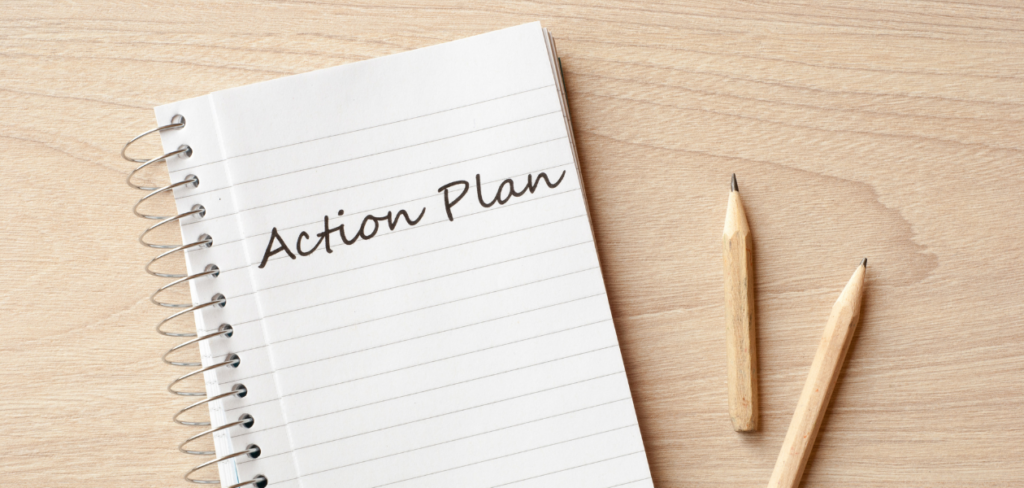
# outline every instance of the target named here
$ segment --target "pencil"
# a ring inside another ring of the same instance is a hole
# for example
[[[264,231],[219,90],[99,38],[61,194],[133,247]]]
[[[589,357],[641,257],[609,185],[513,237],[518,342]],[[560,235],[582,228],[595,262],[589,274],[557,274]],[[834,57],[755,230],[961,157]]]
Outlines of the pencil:
[[[799,485],[806,463],[822,421],[854,333],[859,321],[867,261],[866,257],[855,271],[834,305],[825,328],[824,335],[812,363],[810,371],[769,482],[769,488],[795,488]]]
[[[752,238],[737,184],[735,174],[733,174],[723,237],[723,255],[726,322],[729,411],[734,430],[738,432],[756,431],[758,422],[758,404],[754,290],[753,269],[753,247]]]

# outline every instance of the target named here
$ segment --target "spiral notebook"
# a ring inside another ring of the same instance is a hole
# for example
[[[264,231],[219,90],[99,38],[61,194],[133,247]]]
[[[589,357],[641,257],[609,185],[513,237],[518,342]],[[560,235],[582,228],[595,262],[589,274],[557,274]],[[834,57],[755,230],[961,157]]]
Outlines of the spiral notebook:
[[[136,186],[156,194],[172,190],[179,214],[171,216],[140,215],[180,225],[184,245],[169,246],[146,270],[174,279],[163,289],[188,283],[193,304],[155,303],[182,308],[160,323],[159,331],[175,336],[172,320],[194,313],[198,331],[185,345],[198,344],[202,361],[183,377],[203,375],[206,391],[181,391],[185,381],[175,381],[169,389],[193,399],[174,419],[193,428],[181,450],[202,456],[186,479],[232,486],[305,487],[652,487],[652,483],[595,248],[554,42],[537,22],[431,47],[223,91],[156,108],[159,134],[166,154],[142,165],[165,161],[173,184],[160,188]],[[158,272],[163,257],[184,253],[188,274]],[[214,438],[215,453],[196,449],[206,436]]]

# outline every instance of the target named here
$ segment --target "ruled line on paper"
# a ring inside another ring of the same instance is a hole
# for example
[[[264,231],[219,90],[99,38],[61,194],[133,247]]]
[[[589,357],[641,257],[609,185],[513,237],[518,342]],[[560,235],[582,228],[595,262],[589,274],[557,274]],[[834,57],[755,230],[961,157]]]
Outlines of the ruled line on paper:
[[[548,84],[546,85],[467,104],[445,109],[435,112],[424,114],[371,126],[360,128],[345,132],[328,135],[274,147],[231,156],[221,159],[183,168],[175,171],[183,171],[223,162],[229,160],[260,153],[304,144],[317,141],[373,129],[430,116],[470,107],[543,89],[554,86],[554,84]]]
[[[254,179],[250,180],[230,183],[230,186],[217,188],[207,189],[203,191],[195,192],[191,192],[187,195],[183,195],[181,198],[191,198],[213,192],[230,188],[233,190],[245,185],[256,182],[304,172],[375,156],[446,140],[505,126],[554,114],[561,114],[561,108],[560,110],[535,115],[511,121],[453,135],[439,138],[368,154],[308,167],[303,169]]]
[[[566,356],[552,359],[541,362],[469,379],[395,397],[377,401],[366,404],[305,418],[293,420],[288,423],[295,423],[330,414],[390,401],[396,399],[449,387],[493,377],[572,358],[612,348],[618,348],[616,344]],[[349,380],[282,395],[276,398],[247,404],[248,407],[279,400],[329,388],[359,381],[366,378],[357,378]],[[375,374],[367,377],[376,377],[382,374]],[[232,411],[242,407],[225,410]]]
[[[422,338],[480,325],[537,311],[560,306],[595,297],[604,296],[606,292],[602,292],[568,300],[532,309],[504,315],[448,329],[444,329],[420,336],[374,346],[363,349],[352,351],[346,354],[352,354],[388,346]],[[349,327],[371,323],[394,316],[386,316],[386,317],[370,319],[356,323],[307,335],[302,337],[332,332]],[[262,349],[268,346],[259,346],[254,348],[237,350],[235,354]],[[225,355],[210,356],[215,359],[227,356]],[[288,339],[291,340],[298,339],[299,337]]]
[[[470,355],[477,353],[553,335],[581,328],[612,321],[611,317],[595,321],[541,334],[504,343],[473,350],[464,352],[457,354],[395,369],[355,378],[339,384],[365,379],[410,369],[442,361]],[[297,367],[309,365],[328,360],[350,355],[355,353],[346,353],[338,355],[322,358],[304,363],[296,364],[275,369],[274,371],[242,378],[234,379],[233,382],[240,382]],[[289,394],[288,396],[314,390],[312,389]],[[328,385],[320,388],[323,388],[335,385]]]
[[[319,362],[351,355],[370,350],[386,347],[386,345],[381,345],[359,350],[313,360],[307,362],[294,364],[277,368],[273,371],[267,372],[245,377],[235,378],[231,382],[239,382],[298,367]],[[574,326],[564,329],[538,335],[507,343],[502,345],[507,345],[566,331],[610,321],[613,320],[609,317],[596,321]],[[477,325],[493,322],[522,314],[522,312],[517,312],[474,324]],[[416,338],[393,342],[387,345],[392,345],[411,341],[436,335],[436,333],[422,335]],[[489,347],[452,356],[444,359],[449,359],[499,346]],[[466,328],[468,326],[463,326],[450,329],[446,329],[445,332]],[[562,303],[571,303],[579,300],[573,300]],[[429,361],[421,364],[428,364],[436,361]],[[407,368],[400,368],[392,371],[398,371]],[[553,307],[543,307],[546,308],[555,308]]]
[[[539,422],[573,414],[629,400],[630,396],[580,408],[522,422],[515,424],[480,432],[430,445],[393,453],[336,467],[338,469],[344,468],[408,453],[431,448],[480,436],[524,426]],[[299,447],[291,451],[278,453],[263,457],[264,459],[291,453],[347,439],[355,436],[348,436]],[[320,472],[310,472],[303,475],[312,475]],[[386,429],[379,429],[371,432],[377,432]]]
[[[631,424],[622,426],[599,432],[540,446],[505,455],[499,456],[476,462],[467,464],[452,468],[437,471],[418,476],[374,486],[378,488],[442,473],[513,456],[549,447],[551,447],[601,435],[637,426],[636,422]],[[617,456],[586,464],[546,474],[540,476],[544,476],[571,469],[575,469],[635,454],[638,452],[634,452],[628,454]],[[525,481],[525,479],[506,484],[504,485]]]
[[[336,467],[341,469],[356,465],[396,456],[455,442],[469,439],[480,436],[524,426],[543,421],[574,414],[624,401],[631,400],[631,398],[627,397],[581,408],[519,423],[512,425],[473,434],[430,445],[404,451],[398,452]],[[304,449],[312,446],[304,446],[296,450]],[[311,475],[316,473],[306,473]]]
[[[514,484],[563,472],[571,470],[594,465],[613,460],[622,458],[641,453],[645,453],[643,449],[625,454],[604,459],[597,461],[559,470],[528,478],[526,478],[503,484],[490,486],[490,488],[497,488]],[[636,480],[625,484],[633,483],[641,480]],[[610,488],[614,488],[614,486],[623,486],[621,485],[613,485],[613,487],[607,487]],[[633,424],[635,427],[637,424]]]
[[[277,313],[264,315],[260,318],[241,322],[231,325],[234,327],[260,321],[267,318],[281,316],[300,311],[340,302],[408,286],[429,282],[434,280],[453,276],[490,267],[536,256],[573,247],[591,243],[591,240],[585,241],[562,247],[510,259],[503,261],[491,263],[477,267],[437,276],[417,281],[394,286],[334,300],[326,301]]]
[[[413,282],[405,283],[333,300],[326,301],[298,308],[270,314],[265,314],[261,318],[237,323],[232,327],[260,321],[272,317],[283,317],[294,313],[365,297],[412,286],[425,284],[437,280],[447,278],[496,266],[537,257],[548,254],[592,243],[588,240],[538,252],[505,260],[441,275],[434,276]],[[288,338],[275,341],[275,345],[294,338]],[[595,266],[577,271],[598,268]],[[342,327],[335,327],[328,330],[336,330]]]
[[[435,304],[420,308],[380,317],[357,323],[326,330],[280,340],[275,342],[274,344],[295,340],[336,330],[363,324],[415,312],[472,299],[506,291],[560,278],[600,268],[598,267],[592,267],[586,269],[574,271],[560,275],[542,279],[480,294]]]
[[[526,393],[448,412],[384,427],[347,436],[331,440],[343,440],[364,435],[375,433],[395,428],[414,424],[425,421],[431,420],[450,415],[462,413],[479,408],[496,405],[502,403],[519,399],[585,383],[626,373],[623,371],[618,371],[609,373],[531,392]],[[240,438],[276,429],[289,425],[287,424],[265,428],[257,431],[248,431],[232,436],[236,438]],[[322,417],[345,411],[345,410],[327,413],[309,418],[309,419]],[[361,407],[353,407],[348,410]]]
[[[593,294],[528,310],[522,311],[447,329],[437,331],[422,335],[351,351],[333,357],[341,357],[412,341],[485,324],[517,316],[551,308],[605,295],[605,292]],[[261,346],[259,347],[237,352],[243,352],[261,349],[267,346]],[[226,355],[210,356],[214,359],[226,356]],[[375,321],[378,319],[372,319],[361,324]],[[339,329],[332,329],[324,332],[331,332]],[[284,367],[276,370],[279,371],[289,367]],[[242,380],[232,380],[231,383]]]
[[[606,434],[637,426],[639,424],[634,423],[565,440],[534,447],[527,449],[466,464],[417,476],[373,486],[379,488],[438,474],[457,470],[501,459],[507,458],[542,449],[556,446]],[[536,476],[498,485],[494,485],[490,488],[496,488],[555,474],[566,471],[594,465],[644,452],[641,450],[563,469]],[[312,476],[342,469],[352,465],[346,465],[304,474],[302,476]],[[283,479],[281,482],[292,481],[298,478]],[[238,463],[242,464],[247,461]]]
[[[604,292],[599,293],[540,307],[526,311],[522,311],[486,320],[430,333],[389,343],[382,344],[348,352],[344,354],[332,357],[340,357],[359,353],[425,338],[467,328],[485,324],[496,321],[559,306],[595,297],[604,296]],[[277,370],[287,369],[289,367],[284,367]],[[215,359],[220,356],[214,356]]]
[[[634,480],[609,486],[603,488],[616,488],[645,481],[651,480],[651,477],[645,477],[643,478]]]
[[[389,398],[326,413],[300,419],[290,420],[289,425],[333,414],[382,403],[398,399],[451,387],[498,376],[527,369],[549,364],[613,348],[618,348],[617,343],[595,349],[532,364],[473,378]],[[340,383],[288,395],[259,402],[255,402],[225,410],[227,412],[233,411],[265,403],[282,400],[283,398],[342,384],[352,382],[346,381]]]

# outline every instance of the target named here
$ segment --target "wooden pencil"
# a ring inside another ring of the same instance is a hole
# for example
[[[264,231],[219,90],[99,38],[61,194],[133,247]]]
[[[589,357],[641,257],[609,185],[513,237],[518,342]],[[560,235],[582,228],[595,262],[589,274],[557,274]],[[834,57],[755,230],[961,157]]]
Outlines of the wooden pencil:
[[[753,270],[753,241],[736,181],[733,173],[723,236],[723,255],[726,322],[729,413],[734,430],[738,432],[756,431],[758,423],[758,401],[754,289]]]
[[[866,257],[842,291],[832,309],[808,376],[768,485],[769,488],[796,488],[800,483],[802,475],[822,421],[854,333],[859,321],[867,261]]]

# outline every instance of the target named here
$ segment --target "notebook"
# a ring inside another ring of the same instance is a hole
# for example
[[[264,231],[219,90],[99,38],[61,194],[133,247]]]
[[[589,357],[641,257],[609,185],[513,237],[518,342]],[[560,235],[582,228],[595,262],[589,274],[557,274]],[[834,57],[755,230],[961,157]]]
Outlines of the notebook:
[[[203,376],[206,391],[181,391],[188,381],[176,381],[168,388],[191,399],[174,420],[192,427],[181,450],[201,456],[186,480],[233,486],[286,488],[429,487],[646,487],[652,482],[612,318],[590,223],[554,41],[537,22],[408,52],[236,88],[155,108],[164,154],[141,165],[165,162],[173,184],[160,188],[140,186],[134,171],[128,183],[149,191],[135,212],[164,224],[180,224],[183,245],[147,244],[164,249],[146,270],[169,279],[153,302],[179,308],[158,326],[162,334],[193,337],[164,357],[170,364],[194,366],[183,377]],[[148,215],[149,196],[173,191],[177,215]],[[192,304],[163,303],[164,289],[188,283]],[[184,254],[188,273],[176,274],[162,269],[169,256]],[[177,359],[197,344],[202,365]],[[182,331],[179,318],[194,315],[197,332]],[[212,436],[215,452],[201,450]]]

